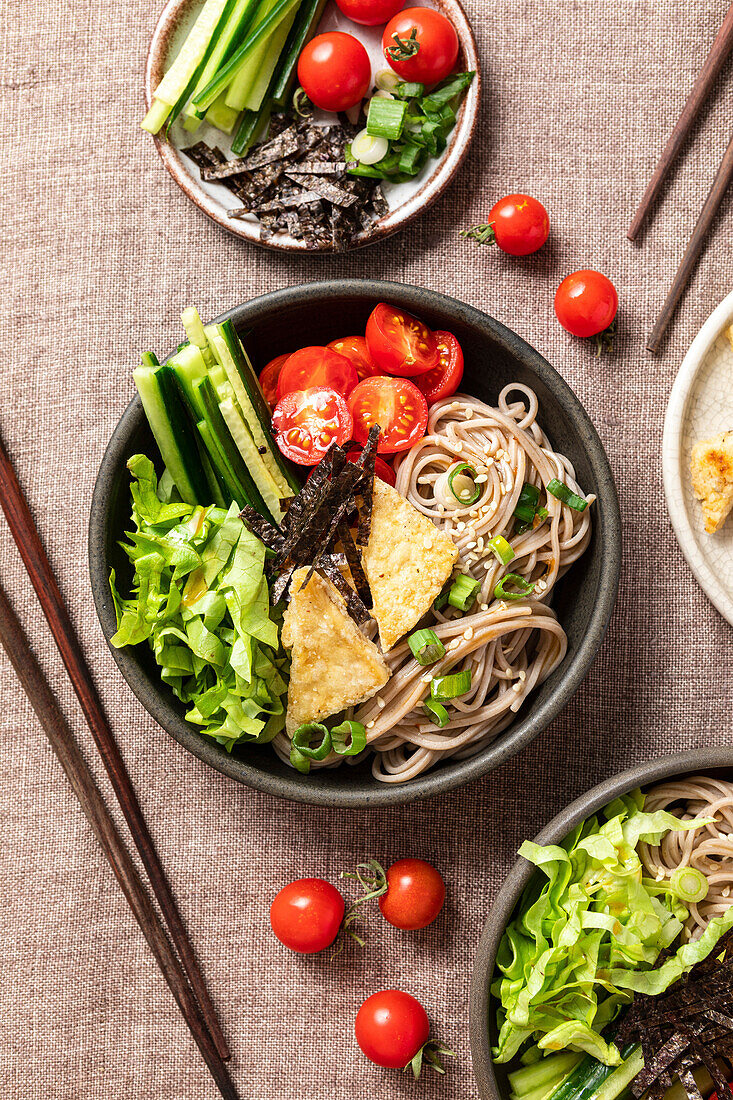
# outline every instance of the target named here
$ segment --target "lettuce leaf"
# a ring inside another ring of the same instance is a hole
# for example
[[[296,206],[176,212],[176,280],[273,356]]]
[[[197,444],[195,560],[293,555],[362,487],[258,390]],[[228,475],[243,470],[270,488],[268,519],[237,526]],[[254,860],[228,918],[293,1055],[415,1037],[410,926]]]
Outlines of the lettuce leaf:
[[[163,477],[158,484],[153,463],[144,455],[135,455],[129,460],[133,528],[122,545],[135,569],[130,599],[121,598],[113,571],[109,578],[119,627],[111,641],[118,647],[148,642],[159,666],[161,679],[188,708],[185,718],[231,751],[237,743],[271,741],[284,726],[287,685],[287,663],[280,648],[277,616],[270,607],[268,586],[264,573],[265,547],[241,522],[236,503],[228,509],[195,507],[172,499],[175,494]]]
[[[698,828],[710,819],[680,820],[666,811],[644,812],[643,795],[638,791],[614,800],[600,815],[591,817],[574,829],[561,845],[540,846],[527,840],[518,852],[537,868],[501,941],[497,955],[497,968],[501,974],[491,990],[501,1003],[497,1013],[500,1034],[493,1055],[496,1062],[510,1061],[530,1038],[545,1052],[569,1049],[587,1052],[606,1065],[618,1065],[622,1057],[614,1044],[601,1033],[636,992],[657,996],[711,952],[722,935],[733,926],[733,909],[712,921],[699,941],[679,946],[657,969],[653,969],[662,951],[670,948],[680,936],[688,910],[670,890],[643,877],[643,867],[636,850],[639,842],[657,843],[668,831]]]

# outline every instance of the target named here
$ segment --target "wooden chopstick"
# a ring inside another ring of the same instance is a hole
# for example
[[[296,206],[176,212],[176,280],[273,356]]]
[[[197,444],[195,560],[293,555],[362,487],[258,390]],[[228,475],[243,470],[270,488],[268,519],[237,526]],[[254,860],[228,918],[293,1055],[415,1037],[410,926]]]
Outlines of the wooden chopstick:
[[[733,46],[733,1],[701,70],[692,87],[678,121],[668,140],[635,214],[627,233],[628,239],[635,240],[692,126]]]
[[[655,324],[646,346],[649,351],[656,352],[671,320],[701,252],[708,232],[724,196],[733,178],[733,136],[727,147],[720,165],[672,284],[659,316]]]
[[[19,621],[4,591],[0,586],[0,641],[27,695],[57,757],[112,868],[121,888],[210,1071],[225,1100],[237,1100],[237,1094],[226,1067],[215,1046],[199,1007],[132,860],[120,836],[85,760],[33,653]]]
[[[133,785],[105,714],[88,666],[24,495],[2,440],[0,438],[0,503],[66,668],[150,881],[186,973],[196,995],[205,1021],[220,1057],[227,1060],[230,1054],[191,944],[138,801]]]

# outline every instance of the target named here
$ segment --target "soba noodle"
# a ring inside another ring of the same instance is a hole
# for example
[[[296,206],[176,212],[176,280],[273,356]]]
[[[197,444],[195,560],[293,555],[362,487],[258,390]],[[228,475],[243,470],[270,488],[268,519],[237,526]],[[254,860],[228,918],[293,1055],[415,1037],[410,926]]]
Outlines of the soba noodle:
[[[513,513],[525,482],[542,489],[554,477],[581,495],[570,460],[554,450],[537,422],[538,400],[533,390],[515,383],[501,391],[496,408],[461,393],[431,407],[426,436],[399,460],[396,487],[415,507],[451,536],[460,551],[456,569],[481,582],[480,592],[471,612],[464,615],[448,606],[428,621],[448,649],[444,659],[426,669],[415,661],[404,639],[386,656],[393,675],[384,688],[355,711],[353,717],[365,725],[374,778],[387,783],[407,782],[443,759],[474,756],[512,722],[528,695],[557,668],[567,652],[567,635],[548,604],[555,583],[586,550],[591,534],[590,508],[577,512],[550,495],[547,499],[548,518],[537,527],[517,535]],[[430,694],[430,678],[469,668],[472,674],[470,691],[449,703],[450,722],[439,729],[425,713],[421,702]],[[447,472],[461,461],[476,468],[480,499],[464,506],[446,492]],[[536,583],[530,596],[510,601],[496,600],[492,592],[507,570]],[[489,538],[503,534],[516,554],[509,567],[502,565],[487,545]],[[290,746],[285,735],[279,735],[273,747],[287,760]],[[335,757],[322,762],[327,766],[337,762]]]
[[[684,780],[663,783],[648,791],[645,801],[645,810],[667,809],[686,821],[694,817],[715,818],[714,823],[689,831],[671,831],[663,837],[660,846],[640,845],[639,851],[643,864],[651,876],[659,880],[670,878],[676,868],[689,866],[701,872],[708,881],[708,894],[700,903],[689,905],[690,915],[685,925],[684,938],[697,939],[711,919],[725,913],[733,902],[733,783],[707,776],[695,776]]]

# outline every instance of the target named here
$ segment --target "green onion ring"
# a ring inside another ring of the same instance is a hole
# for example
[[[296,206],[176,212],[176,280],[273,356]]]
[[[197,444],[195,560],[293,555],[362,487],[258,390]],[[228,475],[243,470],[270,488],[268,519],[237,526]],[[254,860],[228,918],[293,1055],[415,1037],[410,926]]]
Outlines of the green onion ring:
[[[349,756],[358,755],[366,746],[366,730],[363,724],[352,720],[346,720],[332,729],[330,734],[333,751],[342,756]],[[347,738],[351,739],[347,746]]]
[[[535,582],[528,582],[525,578],[518,574],[510,572],[504,575],[497,584],[494,589],[494,598],[501,600],[519,600],[530,594],[535,589]],[[519,591],[511,592],[505,590],[504,586],[507,582],[516,586]]]
[[[468,463],[458,463],[451,471],[448,476],[448,487],[454,498],[462,505],[469,506],[477,502],[481,495],[481,490],[480,486],[475,485],[475,480],[478,475],[476,469]],[[474,482],[474,491],[470,497],[465,497],[459,496],[458,492],[453,488],[453,483],[456,477],[467,473]]]
[[[547,483],[547,492],[549,493],[574,510],[582,512],[587,508],[588,502],[583,498],[571,490],[567,485],[560,481],[553,478]]]

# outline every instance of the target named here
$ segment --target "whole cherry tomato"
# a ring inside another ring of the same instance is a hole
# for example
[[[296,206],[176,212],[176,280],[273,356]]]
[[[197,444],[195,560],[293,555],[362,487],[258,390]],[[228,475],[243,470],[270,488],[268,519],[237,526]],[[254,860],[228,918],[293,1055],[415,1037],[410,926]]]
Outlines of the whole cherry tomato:
[[[280,399],[273,413],[272,424],[278,447],[287,458],[302,465],[316,465],[334,442],[341,445],[351,438],[353,430],[353,421],[344,397],[331,387],[315,387],[292,392]]]
[[[534,252],[543,246],[548,237],[550,226],[548,213],[542,203],[528,195],[522,194],[512,194],[506,196],[493,205],[486,224],[475,227],[464,234],[480,243],[489,243],[493,241],[506,253],[516,256],[523,256]]]
[[[405,378],[373,377],[365,379],[357,385],[348,398],[349,407],[353,420],[353,438],[360,443],[365,443],[371,426],[378,423],[382,428],[377,447],[379,453],[386,454],[394,453],[408,449],[425,434],[428,416],[427,403],[424,396],[411,381]]]
[[[458,36],[451,22],[434,8],[412,7],[400,12],[390,20],[383,33],[382,46],[385,58],[392,69],[405,81],[432,84],[440,82],[451,73],[455,66],[459,50]]]
[[[396,862],[386,872],[387,892],[379,898],[379,906],[383,916],[392,925],[403,930],[417,930],[425,927],[434,921],[442,908],[445,897],[445,884],[439,872],[428,862],[415,858],[406,858]]]
[[[266,401],[271,410],[274,409],[278,399],[277,394],[277,387],[279,375],[284,364],[291,355],[287,353],[275,357],[265,366],[259,376],[259,380],[262,391]]]
[[[566,277],[557,289],[554,302],[556,315],[561,326],[574,335],[580,337],[589,337],[599,334],[608,328],[615,318],[618,307],[618,296],[615,288],[609,279],[601,273],[590,269],[578,271]]]
[[[452,395],[457,391],[462,379],[464,370],[464,358],[462,350],[456,338],[451,333],[437,330],[434,334],[437,341],[440,361],[439,366],[430,371],[415,378],[415,383],[424,395],[429,405]]]
[[[399,990],[383,990],[372,995],[363,1003],[356,1017],[355,1026],[356,1039],[363,1053],[373,1062],[385,1068],[399,1068],[407,1066],[421,1047],[427,1042],[429,1034],[429,1022],[423,1006],[412,996]]]
[[[356,23],[367,26],[374,26],[386,23],[391,18],[402,8],[405,0],[336,0],[337,5],[344,15]]]
[[[346,397],[358,382],[357,372],[350,359],[329,347],[319,346],[307,346],[291,354],[281,368],[277,385],[278,399],[291,392],[318,386],[328,386]]]
[[[317,878],[303,878],[288,884],[275,896],[270,909],[270,924],[275,935],[287,948],[300,953],[313,953],[321,951],[333,943],[338,933],[344,916],[345,906],[343,898],[337,889],[327,881]]]
[[[355,335],[341,338],[331,341],[327,346],[350,360],[356,369],[359,382],[366,377],[381,373],[372,360],[369,351],[366,340],[364,336]]]
[[[371,66],[366,49],[353,35],[335,31],[321,34],[312,39],[303,49],[298,60],[298,79],[309,98],[318,107],[327,111],[345,111],[363,99],[369,88],[371,80]]]
[[[409,377],[425,373],[439,366],[440,362],[436,337],[423,322],[400,308],[380,302],[371,313],[366,325],[366,340],[371,358],[379,370],[387,374]]]

